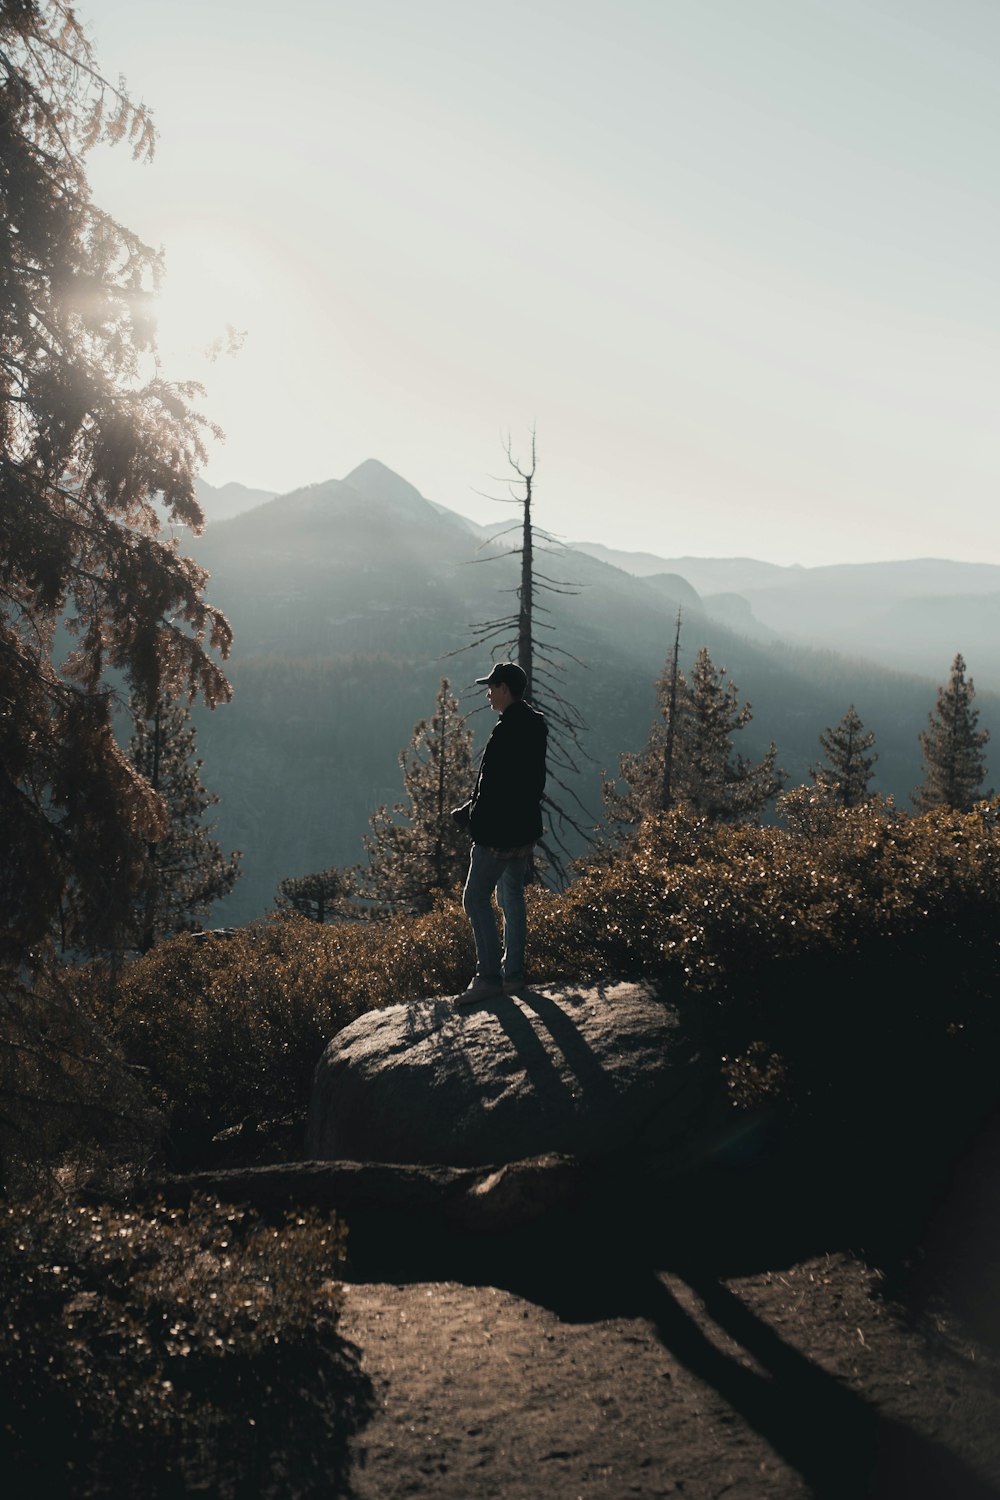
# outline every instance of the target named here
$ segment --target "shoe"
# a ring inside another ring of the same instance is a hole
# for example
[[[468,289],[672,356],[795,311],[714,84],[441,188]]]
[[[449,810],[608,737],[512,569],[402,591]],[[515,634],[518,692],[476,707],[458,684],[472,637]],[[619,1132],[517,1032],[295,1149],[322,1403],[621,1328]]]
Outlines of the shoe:
[[[456,1003],[459,1007],[472,1006],[482,1001],[500,996],[504,993],[504,986],[502,981],[488,980],[477,974],[463,993],[456,998]]]
[[[503,980],[503,994],[516,994],[528,987],[524,974],[517,975],[505,976]]]

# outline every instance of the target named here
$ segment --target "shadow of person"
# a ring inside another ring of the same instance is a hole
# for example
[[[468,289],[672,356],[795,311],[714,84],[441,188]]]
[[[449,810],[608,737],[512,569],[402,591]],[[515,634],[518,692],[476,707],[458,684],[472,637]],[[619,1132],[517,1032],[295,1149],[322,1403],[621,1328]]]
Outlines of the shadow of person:
[[[810,1486],[819,1500],[998,1500],[1000,1490],[978,1476],[947,1447],[886,1416],[785,1341],[724,1284],[687,1267],[680,1277],[696,1293],[710,1318],[757,1363],[758,1371],[718,1348],[660,1277],[650,1273],[639,1301],[663,1345],[684,1368],[719,1394]]]
[[[567,1008],[573,1005],[574,997],[571,993],[562,995],[559,1002],[547,995],[527,988],[519,992],[518,998],[539,1020],[576,1080],[581,1093],[595,1099],[610,1100],[615,1094],[614,1085],[597,1056],[574,1021]]]
[[[617,1096],[613,1083],[579,1028],[563,1006],[546,996],[525,988],[515,997],[503,996],[489,1002],[489,1010],[508,1039],[536,1093],[544,1100],[564,1105],[571,1100],[588,1107],[596,1104],[613,1106]],[[553,1045],[548,1046],[539,1032],[539,1022]]]
[[[531,1085],[540,1098],[555,1105],[562,1105],[575,1096],[573,1088],[538,1035],[532,1022],[515,999],[509,996],[501,996],[489,1003],[489,1010],[508,1039]]]

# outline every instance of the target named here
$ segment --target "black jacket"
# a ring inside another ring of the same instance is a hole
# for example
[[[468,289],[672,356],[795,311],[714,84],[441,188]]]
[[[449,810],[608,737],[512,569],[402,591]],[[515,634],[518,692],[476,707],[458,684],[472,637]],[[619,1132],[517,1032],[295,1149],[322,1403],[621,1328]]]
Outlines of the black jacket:
[[[522,700],[514,700],[500,716],[484,749],[472,797],[461,812],[468,811],[470,831],[475,842],[498,848],[513,848],[540,839],[543,829],[540,805],[546,778],[547,725],[543,715]]]

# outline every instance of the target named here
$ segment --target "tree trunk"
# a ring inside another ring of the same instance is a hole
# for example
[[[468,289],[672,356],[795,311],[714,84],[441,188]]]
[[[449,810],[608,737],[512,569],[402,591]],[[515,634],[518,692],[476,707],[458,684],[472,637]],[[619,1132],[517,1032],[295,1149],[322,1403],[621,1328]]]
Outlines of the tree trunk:
[[[526,676],[525,698],[530,701],[532,697],[533,652],[533,540],[531,510],[534,455],[531,470],[524,476],[525,490],[523,510],[520,601],[518,628],[518,661]]]
[[[159,878],[157,842],[147,841],[148,878],[143,903],[143,918],[140,948],[142,953],[146,953],[155,945],[156,914],[159,892]],[[162,742],[161,701],[157,699],[153,721],[153,761],[150,782],[155,791],[160,791]]]

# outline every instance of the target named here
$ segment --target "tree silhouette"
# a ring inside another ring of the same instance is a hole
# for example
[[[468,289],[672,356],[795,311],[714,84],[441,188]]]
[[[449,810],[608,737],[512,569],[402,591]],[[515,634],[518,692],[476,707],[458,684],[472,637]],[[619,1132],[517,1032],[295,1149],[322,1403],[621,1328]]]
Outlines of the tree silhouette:
[[[163,700],[157,702],[152,715],[146,717],[141,700],[133,699],[131,707],[136,727],[129,746],[129,758],[167,805],[167,823],[161,838],[145,841],[140,883],[133,905],[132,937],[144,953],[168,934],[196,929],[215,901],[229,894],[239,874],[241,854],[224,855],[218,842],[211,837],[213,825],[204,823],[204,814],[219,801],[217,795],[206,790],[201,780],[202,761],[195,754],[196,734],[188,706]]]
[[[319,924],[332,920],[358,917],[358,912],[354,902],[357,886],[354,872],[331,868],[323,871],[296,877],[290,877],[280,882],[278,889],[278,907],[289,907]]]
[[[452,655],[482,648],[490,650],[492,660],[515,659],[528,678],[524,697],[545,714],[548,725],[548,779],[542,807],[550,816],[547,830],[538,846],[545,862],[562,875],[570,852],[567,840],[572,833],[589,842],[593,818],[567,780],[580,774],[585,756],[581,738],[587,727],[584,717],[563,692],[567,662],[585,665],[555,640],[555,627],[550,618],[551,609],[540,601],[545,594],[576,595],[580,591],[571,583],[540,571],[537,555],[561,556],[566,551],[551,534],[538,527],[533,516],[534,484],[537,467],[536,433],[532,429],[529,462],[515,457],[510,436],[505,443],[505,455],[516,478],[508,480],[509,495],[489,497],[521,508],[518,522],[491,540],[517,535],[517,544],[479,560],[490,563],[503,556],[520,557],[519,581],[512,590],[518,606],[511,613],[472,624],[472,640]]]
[[[867,799],[874,765],[878,759],[877,753],[866,755],[876,742],[874,732],[866,730],[852,703],[838,725],[827,729],[818,737],[826,756],[826,762],[810,768],[809,775],[824,798],[837,806],[848,808],[858,805]]]
[[[147,841],[166,829],[165,804],[115,742],[110,668],[152,708],[163,697],[198,691],[213,705],[230,691],[210,647],[227,654],[232,636],[225,618],[201,598],[207,575],[162,537],[153,499],[160,495],[170,518],[198,529],[204,521],[193,491],[206,426],[187,404],[197,388],[166,382],[156,366],[147,298],[159,275],[159,256],[92,203],[83,165],[84,153],[97,142],[128,139],[136,156],[150,155],[153,136],[149,114],[101,76],[79,22],[62,0],[4,0],[0,8],[0,417],[0,629],[0,965],[14,971],[39,961],[40,945],[59,929],[77,947],[110,946],[129,918]],[[75,649],[61,661],[64,630],[76,639]]]
[[[684,712],[687,688],[686,679],[679,665],[681,612],[679,608],[676,620],[674,644],[655,687],[657,712],[642,753],[624,752],[619,756],[619,774],[622,786],[605,778],[602,789],[605,814],[620,830],[634,829],[647,814],[667,811],[675,804],[676,792],[675,759],[678,755],[679,739],[677,731],[678,717]]]
[[[446,677],[441,679],[433,717],[415,724],[411,742],[399,755],[406,798],[392,807],[379,806],[370,819],[372,833],[364,839],[369,864],[359,872],[358,894],[380,911],[430,909],[436,894],[452,890],[466,875],[469,859],[469,837],[451,816],[451,810],[467,801],[474,777],[471,734]]]
[[[658,711],[642,751],[621,754],[619,776],[624,785],[606,784],[604,794],[606,812],[622,833],[634,828],[645,818],[681,804],[710,821],[741,822],[757,819],[781,787],[781,774],[775,767],[777,751],[773,743],[760,762],[753,762],[732,749],[732,736],[750,722],[752,715],[749,703],[739,706],[736,684],[725,680],[725,669],[715,669],[707,647],[701,647],[687,676],[679,669],[679,619],[673,649],[656,686]]]
[[[227,656],[232,634],[224,616],[202,599],[207,575],[162,535],[158,499],[169,519],[199,530],[204,522],[193,488],[209,427],[189,407],[198,387],[165,380],[157,362],[148,299],[159,278],[160,256],[93,203],[84,168],[85,153],[97,143],[128,140],[137,159],[151,155],[154,134],[148,112],[102,76],[74,11],[62,0],[0,0],[0,829],[0,1007],[0,1149],[24,1162],[125,1133],[137,1140],[136,1088],[126,1089],[114,1055],[65,990],[53,958],[53,938],[76,950],[113,949],[128,932],[150,842],[168,831],[167,804],[114,739],[114,711],[123,682],[151,713],[159,700],[199,694],[213,706],[231,693],[213,650]]]
[[[753,716],[749,702],[738,707],[738,691],[735,682],[725,680],[725,668],[715,669],[707,647],[702,647],[695,658],[687,688],[683,774],[683,797],[696,813],[712,820],[735,822],[757,819],[781,787],[781,773],[775,770],[777,751],[773,742],[760,763],[732,751],[732,735],[748,725]]]
[[[973,680],[966,677],[966,664],[960,652],[954,657],[948,683],[937,691],[936,713],[928,714],[928,729],[918,734],[925,765],[925,780],[913,795],[913,801],[921,812],[942,805],[958,811],[968,811],[983,794],[982,784],[986,774],[986,764],[983,749],[989,739],[989,731],[977,729],[979,711],[972,706],[975,693]]]

